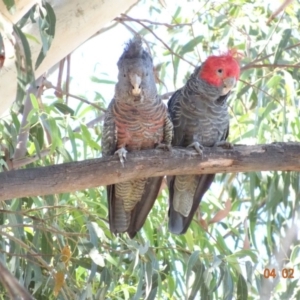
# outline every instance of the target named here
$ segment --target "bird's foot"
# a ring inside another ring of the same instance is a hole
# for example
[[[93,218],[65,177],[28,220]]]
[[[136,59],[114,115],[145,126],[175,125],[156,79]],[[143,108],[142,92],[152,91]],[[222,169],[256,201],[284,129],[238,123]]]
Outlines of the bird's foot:
[[[123,167],[124,167],[124,161],[126,160],[126,156],[127,150],[123,147],[122,147],[116,151],[115,152],[114,154],[119,156],[120,161]]]
[[[233,144],[229,142],[225,141],[218,141],[220,142],[216,142],[214,145],[214,147],[221,147],[225,149],[233,149]]]
[[[194,148],[202,158],[203,154],[203,151],[204,147],[198,142],[193,142],[193,143],[187,146],[187,148]]]
[[[159,143],[156,148],[157,149],[161,149],[171,151],[172,149],[171,145],[169,144],[163,143]]]

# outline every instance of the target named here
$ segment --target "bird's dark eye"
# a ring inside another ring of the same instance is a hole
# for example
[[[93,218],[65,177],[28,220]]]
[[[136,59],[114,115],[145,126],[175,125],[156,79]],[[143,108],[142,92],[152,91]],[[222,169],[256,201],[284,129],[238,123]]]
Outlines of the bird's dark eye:
[[[126,74],[122,75],[125,77],[126,77]]]
[[[148,76],[148,73],[146,73],[146,76]]]
[[[218,69],[217,71],[220,75],[221,73],[222,75],[223,71],[222,69]]]

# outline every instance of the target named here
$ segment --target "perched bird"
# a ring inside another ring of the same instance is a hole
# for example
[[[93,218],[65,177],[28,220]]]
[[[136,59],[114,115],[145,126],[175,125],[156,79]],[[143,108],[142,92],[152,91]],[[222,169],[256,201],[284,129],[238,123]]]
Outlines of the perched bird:
[[[115,95],[109,106],[105,116],[102,139],[102,150],[103,156],[115,154],[119,155],[122,166],[126,157],[127,151],[147,149],[152,149],[156,147],[171,149],[171,145],[173,130],[173,126],[170,120],[166,106],[157,95],[152,59],[149,53],[143,49],[140,37],[134,37],[127,45],[117,64],[119,72],[118,77],[118,81],[115,87]],[[143,225],[157,197],[162,181],[163,177],[154,177],[152,178],[143,178],[129,181],[107,186],[107,195],[109,207],[109,218],[110,230],[114,233],[127,232],[132,239]]]
[[[232,147],[230,143],[226,142],[229,130],[229,118],[226,101],[236,83],[239,78],[240,70],[239,64],[236,58],[237,52],[232,50],[227,53],[217,56],[211,56],[200,66],[196,68],[186,83],[185,86],[175,92],[168,102],[168,108],[174,127],[174,135],[172,143],[173,146],[193,147],[201,156],[203,147],[211,147],[220,146],[230,148]],[[207,174],[203,175],[191,175],[167,176],[169,191],[169,230],[173,233],[178,234],[182,234],[186,232],[189,226],[203,196],[210,186],[214,178],[215,174]]]

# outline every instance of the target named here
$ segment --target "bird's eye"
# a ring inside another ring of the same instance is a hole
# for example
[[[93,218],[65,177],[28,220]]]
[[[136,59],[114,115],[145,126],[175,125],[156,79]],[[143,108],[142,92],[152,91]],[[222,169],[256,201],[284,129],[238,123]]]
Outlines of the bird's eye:
[[[126,77],[126,74],[122,75],[125,77]]]
[[[217,71],[220,75],[221,73],[222,75],[223,71],[222,69],[218,69]]]
[[[146,73],[146,76],[148,76],[148,73]]]

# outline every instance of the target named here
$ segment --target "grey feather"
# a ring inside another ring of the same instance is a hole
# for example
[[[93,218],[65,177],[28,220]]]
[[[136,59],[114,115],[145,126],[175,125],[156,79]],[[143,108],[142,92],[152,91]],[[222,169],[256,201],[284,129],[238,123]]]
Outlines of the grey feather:
[[[141,39],[135,36],[126,46],[117,64],[119,70],[118,81],[115,87],[115,94],[113,99],[108,108],[105,118],[102,136],[102,147],[103,155],[112,155],[117,150],[123,149],[128,151],[154,148],[162,143],[170,147],[171,143],[173,126],[169,118],[167,108],[158,96],[155,81],[152,58],[148,52],[143,49]],[[143,225],[155,201],[161,185],[162,177],[156,177],[154,178],[143,178],[120,183],[113,185],[107,187],[107,194],[109,210],[109,218],[110,230],[114,233],[128,232],[129,236],[133,238]]]
[[[226,101],[229,95],[221,96],[221,91],[222,87],[215,87],[198,78],[201,67],[197,67],[191,76],[184,87],[178,90],[170,99],[168,103],[168,108],[174,127],[174,136],[172,145],[185,147],[197,141],[200,145],[207,147],[212,147],[218,142],[226,139],[228,135],[229,125],[229,118]],[[204,175],[191,175],[169,176],[167,178],[169,190],[169,206],[169,229],[172,233],[179,234],[185,233],[190,224],[202,198],[210,186],[216,174],[206,174]]]

